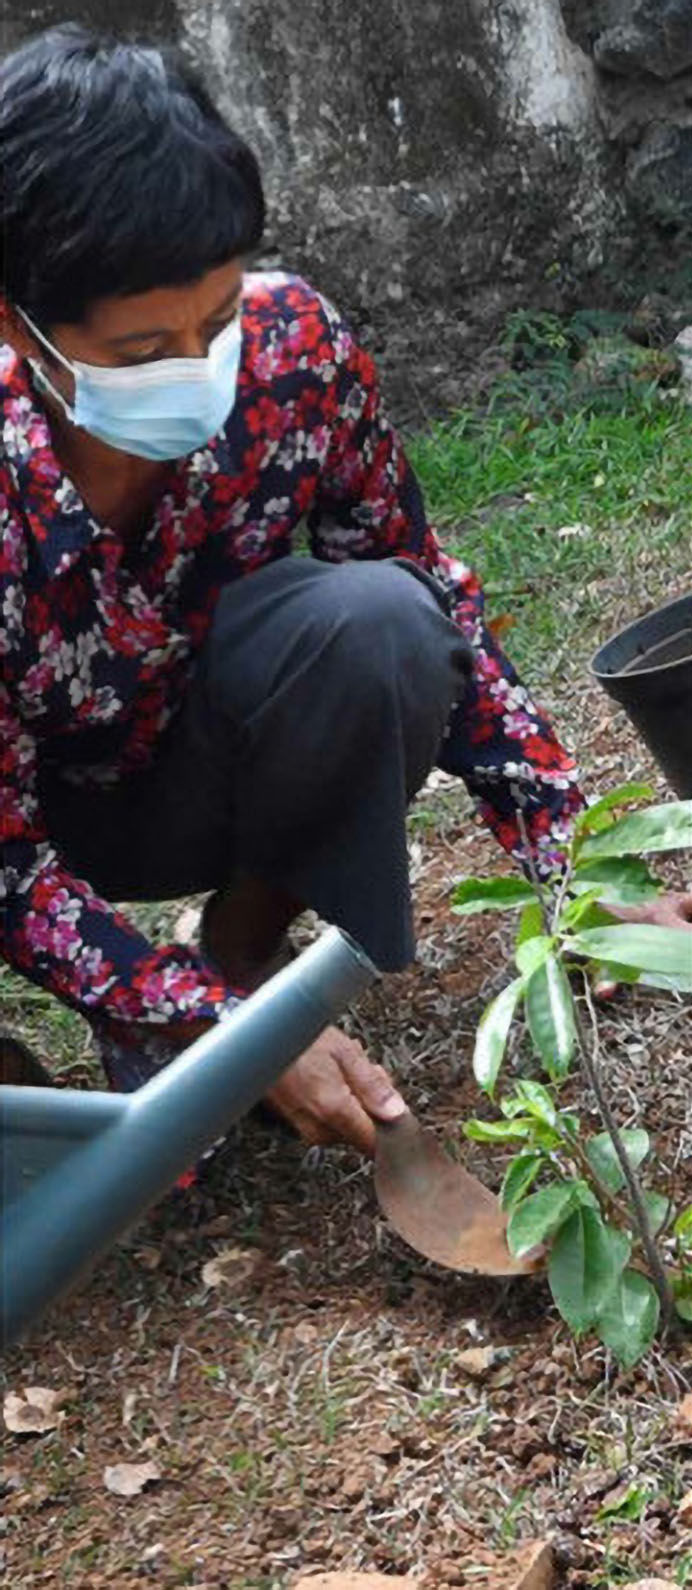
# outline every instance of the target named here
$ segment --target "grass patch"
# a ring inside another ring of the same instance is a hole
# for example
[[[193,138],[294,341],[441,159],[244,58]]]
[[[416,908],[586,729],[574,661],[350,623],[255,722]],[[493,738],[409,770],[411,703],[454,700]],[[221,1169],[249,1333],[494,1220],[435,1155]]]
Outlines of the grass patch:
[[[509,382],[483,411],[467,408],[412,442],[411,457],[425,491],[430,518],[440,527],[445,545],[476,567],[484,579],[490,613],[508,613],[514,622],[508,648],[533,684],[545,683],[564,669],[566,659],[582,664],[607,630],[614,597],[630,617],[664,599],[688,576],[690,525],[692,514],[692,414],[677,394],[635,384],[623,391],[584,398],[576,385],[565,393],[562,366],[558,406],[550,408],[541,385],[537,401],[528,380]]]

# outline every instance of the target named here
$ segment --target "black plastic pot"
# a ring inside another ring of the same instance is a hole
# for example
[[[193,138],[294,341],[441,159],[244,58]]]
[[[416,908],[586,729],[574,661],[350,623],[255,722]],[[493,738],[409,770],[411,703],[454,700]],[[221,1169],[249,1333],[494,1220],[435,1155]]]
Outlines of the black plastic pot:
[[[593,672],[609,695],[624,709],[677,794],[683,798],[692,796],[692,594],[669,603],[626,627],[599,650],[591,663]]]

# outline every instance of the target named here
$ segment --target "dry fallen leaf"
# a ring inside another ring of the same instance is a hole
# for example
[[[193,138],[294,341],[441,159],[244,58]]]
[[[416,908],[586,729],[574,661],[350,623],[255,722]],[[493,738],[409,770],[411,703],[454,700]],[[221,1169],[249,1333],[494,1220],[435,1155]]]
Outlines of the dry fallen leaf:
[[[682,1425],[687,1427],[692,1428],[692,1392],[684,1397],[677,1410],[677,1422]]]
[[[233,1247],[219,1251],[215,1257],[204,1264],[202,1271],[202,1280],[204,1285],[211,1288],[222,1286],[239,1287],[252,1275],[259,1261],[259,1253],[257,1249],[247,1249]]]
[[[564,540],[584,538],[592,533],[591,526],[585,523],[578,522],[578,523],[562,526],[557,531],[558,537]]]
[[[70,1392],[64,1389],[55,1391],[48,1388],[34,1387],[25,1387],[21,1393],[8,1392],[4,1398],[3,1412],[5,1426],[10,1432],[20,1434],[35,1434],[44,1433],[55,1429],[64,1418],[63,1406],[70,1396]]]
[[[514,616],[508,613],[504,613],[490,619],[487,626],[492,634],[497,640],[501,640],[508,630],[516,625],[516,620]]]
[[[161,1478],[160,1470],[154,1462],[150,1461],[145,1463],[122,1463],[105,1467],[103,1479],[106,1489],[116,1495],[129,1498],[139,1495],[148,1485],[157,1481]]]
[[[677,1516],[680,1522],[686,1527],[692,1526],[692,1491],[690,1491],[682,1499],[678,1507]]]
[[[161,1262],[161,1250],[152,1244],[145,1244],[136,1250],[134,1256],[137,1262],[145,1269],[152,1272],[158,1269]]]
[[[200,1225],[197,1229],[196,1236],[203,1238],[209,1238],[227,1236],[232,1232],[234,1221],[232,1216],[226,1214],[217,1216],[210,1220]]]

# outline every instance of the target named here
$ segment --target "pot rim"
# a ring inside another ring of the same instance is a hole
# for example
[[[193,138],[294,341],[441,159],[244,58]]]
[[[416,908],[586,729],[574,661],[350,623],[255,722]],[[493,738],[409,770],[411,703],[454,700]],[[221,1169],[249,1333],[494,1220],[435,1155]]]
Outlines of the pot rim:
[[[672,617],[676,610],[687,612],[692,630],[692,591],[663,604],[629,623],[603,643],[593,656],[590,666],[593,676],[600,681],[622,678],[632,679],[659,674],[689,667],[692,662],[692,649],[688,656],[649,667],[636,667],[634,654],[618,668],[605,670],[599,666],[599,659],[618,642],[626,643],[627,637],[637,631],[641,634],[649,623],[668,614]],[[664,632],[657,637],[660,642],[667,638]],[[647,655],[643,651],[642,660]]]

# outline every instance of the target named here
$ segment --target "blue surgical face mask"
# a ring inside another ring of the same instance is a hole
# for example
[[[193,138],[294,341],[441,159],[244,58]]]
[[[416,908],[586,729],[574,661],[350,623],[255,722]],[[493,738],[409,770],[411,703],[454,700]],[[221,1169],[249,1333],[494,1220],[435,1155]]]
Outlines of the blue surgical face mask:
[[[149,460],[166,461],[184,457],[204,447],[223,427],[234,405],[240,365],[242,330],[238,315],[212,343],[206,358],[169,358],[121,368],[101,367],[67,359],[40,331],[22,309],[18,311],[37,339],[72,373],[75,383],[75,401],[71,407],[36,361],[29,361],[38,383],[59,401],[71,422],[114,448]]]

